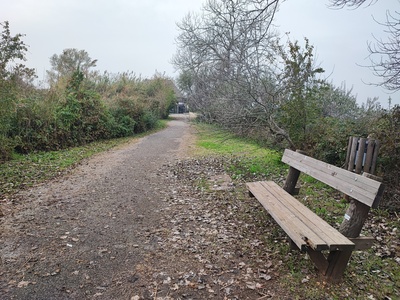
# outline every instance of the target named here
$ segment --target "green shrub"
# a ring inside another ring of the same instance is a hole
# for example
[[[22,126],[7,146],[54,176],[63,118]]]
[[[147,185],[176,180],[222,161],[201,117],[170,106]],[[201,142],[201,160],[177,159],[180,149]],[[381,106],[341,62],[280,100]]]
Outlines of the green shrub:
[[[137,125],[135,129],[135,132],[138,133],[144,132],[151,129],[155,128],[157,124],[159,118],[158,117],[154,112],[150,111],[144,111],[144,112],[139,118],[137,122]]]
[[[400,188],[399,190],[400,182],[400,106],[398,105],[390,110],[383,113],[380,118],[373,123],[371,132],[373,136],[380,141],[381,145],[379,156],[378,166],[380,169],[380,173],[383,174],[385,186],[385,192],[381,206],[389,209],[396,210],[400,209]]]
[[[2,134],[0,134],[0,163],[8,160],[11,159],[14,147],[14,141],[11,139],[7,137]]]
[[[126,109],[122,107],[121,107],[111,110],[111,115],[113,116],[112,121],[112,125],[110,129],[111,133],[113,137],[123,137],[128,136],[133,134],[135,130],[136,122]]]
[[[330,117],[326,117],[321,119],[314,127],[311,134],[307,136],[307,150],[308,154],[316,158],[329,163],[340,166],[345,162],[347,150],[348,140],[350,136],[366,136],[366,131],[356,120],[350,119],[342,119]]]
[[[78,69],[70,75],[65,75],[55,78],[49,90],[36,88],[32,85],[27,84],[18,78],[14,81],[10,78],[0,78],[0,162],[10,159],[14,151],[24,154],[41,150],[48,151],[87,144],[98,140],[128,136],[152,129],[157,125],[160,118],[167,118],[169,109],[175,100],[173,80],[157,75],[150,79],[141,79],[134,76],[130,73],[125,73],[116,75],[91,73],[83,73]]]
[[[66,90],[65,100],[60,103],[56,110],[57,130],[57,136],[62,147],[66,147],[80,145],[94,141],[111,137],[110,126],[110,119],[112,117],[109,111],[102,102],[99,94],[91,90],[87,90],[80,88],[83,81],[83,75],[80,71],[76,71],[68,84]]]

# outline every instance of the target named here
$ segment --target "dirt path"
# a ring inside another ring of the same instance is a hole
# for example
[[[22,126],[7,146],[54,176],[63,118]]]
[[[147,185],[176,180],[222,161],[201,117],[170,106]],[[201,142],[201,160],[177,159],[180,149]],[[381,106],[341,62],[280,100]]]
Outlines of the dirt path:
[[[240,209],[240,203],[233,203],[234,196],[220,162],[191,160],[188,164],[184,159],[189,152],[193,138],[188,121],[181,117],[172,121],[167,129],[144,138],[137,142],[107,152],[90,159],[67,175],[19,194],[21,200],[13,215],[2,218],[0,241],[1,266],[0,273],[0,299],[243,299],[268,298],[273,296],[269,282],[273,276],[274,265],[260,255],[255,262],[257,267],[250,266],[251,252],[245,254],[242,247],[255,250],[263,244],[259,241],[243,237],[239,228],[249,228],[248,224],[238,223],[235,213]],[[209,180],[214,180],[216,189],[212,199],[201,190],[193,186],[193,180],[204,176]],[[239,247],[236,239],[243,240]]]

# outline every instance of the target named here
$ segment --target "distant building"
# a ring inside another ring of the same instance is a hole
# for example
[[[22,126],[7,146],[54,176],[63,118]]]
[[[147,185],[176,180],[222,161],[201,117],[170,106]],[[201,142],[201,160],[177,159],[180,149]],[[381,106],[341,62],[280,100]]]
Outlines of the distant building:
[[[174,107],[171,108],[170,113],[178,113],[180,114],[189,112],[188,106],[186,103],[186,97],[183,96],[181,92],[177,87],[178,86],[174,85],[174,89],[177,102],[175,103]]]
[[[174,107],[169,111],[172,113],[176,113],[180,114],[189,112],[187,105],[183,102],[177,102]]]
[[[177,109],[179,114],[180,113],[186,113],[187,111],[187,109],[185,103],[181,102],[178,102]]]

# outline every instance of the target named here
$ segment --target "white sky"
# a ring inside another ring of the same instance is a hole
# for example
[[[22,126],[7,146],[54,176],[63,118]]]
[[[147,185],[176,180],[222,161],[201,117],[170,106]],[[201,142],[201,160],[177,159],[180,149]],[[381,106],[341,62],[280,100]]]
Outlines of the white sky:
[[[178,76],[169,62],[176,51],[175,38],[178,33],[176,25],[189,11],[199,11],[204,0],[54,0],[0,0],[0,22],[9,21],[12,34],[25,33],[24,42],[30,46],[26,64],[30,67],[36,68],[39,79],[44,79],[45,71],[50,69],[49,58],[54,54],[60,54],[65,48],[74,48],[87,51],[92,59],[98,59],[97,69],[114,73],[118,72],[131,71],[143,77],[151,77],[157,71],[172,77]],[[327,8],[328,0],[288,0],[281,4],[281,8],[277,15],[275,23],[282,34],[289,32],[292,39],[302,40],[306,36],[315,47],[318,61],[334,84],[338,86],[345,82],[348,88],[353,87],[353,92],[357,97],[359,103],[365,102],[366,98],[378,96],[382,105],[386,107],[389,95],[381,88],[362,83],[378,82],[379,78],[373,76],[371,70],[357,65],[368,65],[367,41],[373,41],[372,33],[377,37],[384,37],[383,27],[375,22],[372,17],[384,22],[386,10],[399,10],[400,4],[399,0],[380,0],[374,6],[352,10],[332,10]],[[391,95],[393,104],[400,104],[400,93]]]

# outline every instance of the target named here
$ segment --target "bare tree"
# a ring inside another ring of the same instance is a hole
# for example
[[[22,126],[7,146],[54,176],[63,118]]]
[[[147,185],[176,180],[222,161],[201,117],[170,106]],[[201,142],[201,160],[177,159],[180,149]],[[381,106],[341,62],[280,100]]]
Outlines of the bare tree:
[[[280,45],[279,40],[271,25],[280,1],[254,0],[208,0],[201,15],[188,14],[178,26],[181,32],[177,39],[178,51],[173,61],[176,68],[180,70],[181,74],[178,80],[179,86],[185,91],[191,102],[191,107],[200,112],[206,121],[216,122],[240,133],[248,132],[256,128],[258,132],[263,132],[265,137],[273,136],[280,141],[285,140],[289,147],[298,148],[304,141],[298,142],[307,131],[310,115],[307,110],[312,108],[311,100],[315,87],[317,74],[324,71],[314,65],[313,48],[306,38],[304,50],[297,42]],[[292,139],[292,135],[296,136],[297,141]]]
[[[173,60],[175,67],[181,71],[180,86],[185,88],[194,108],[202,113],[203,117],[210,121],[216,121],[232,128],[244,129],[242,127],[264,126],[268,128],[267,132],[282,136],[293,146],[288,134],[278,124],[273,118],[279,103],[281,89],[277,83],[276,72],[276,36],[272,30],[271,24],[278,7],[279,0],[209,0],[205,4],[201,15],[189,14],[178,25],[180,33],[177,39],[178,51]]]

